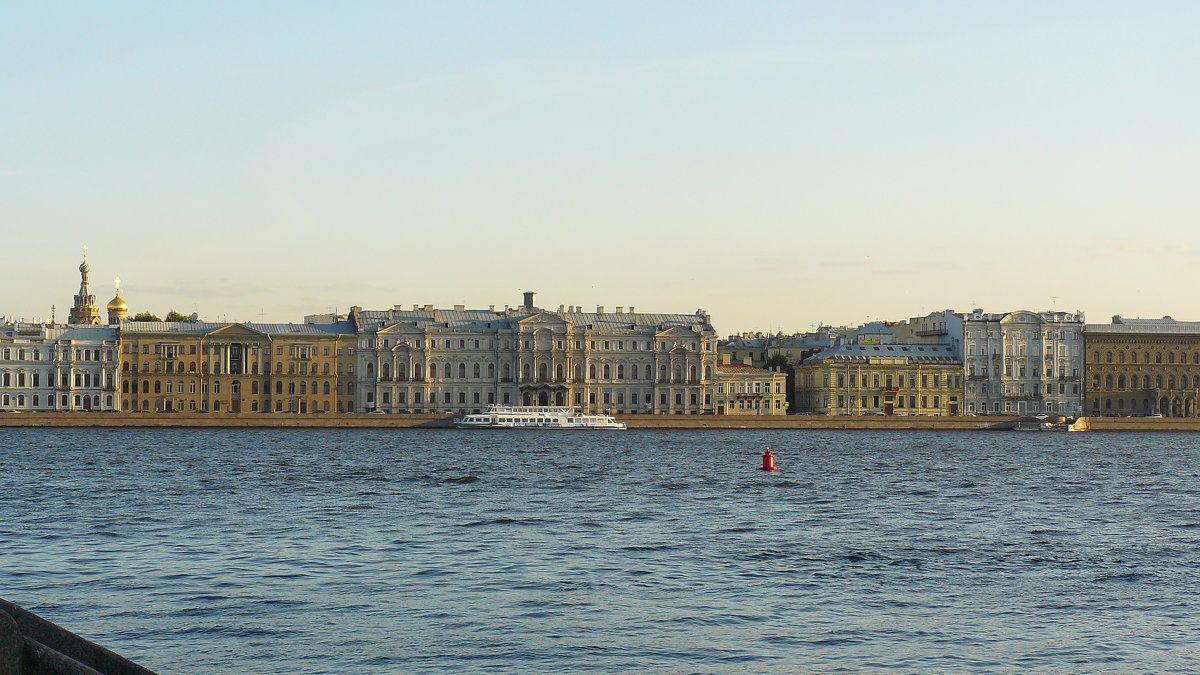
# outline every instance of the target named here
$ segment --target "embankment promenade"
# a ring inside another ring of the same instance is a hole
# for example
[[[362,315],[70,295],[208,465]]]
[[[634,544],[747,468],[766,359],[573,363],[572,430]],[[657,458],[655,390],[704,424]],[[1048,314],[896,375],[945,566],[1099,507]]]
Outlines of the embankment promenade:
[[[0,427],[57,427],[172,428],[454,428],[451,415],[391,414],[324,414],[320,415],[197,413],[31,413],[0,413]],[[1005,430],[1014,427],[1016,417],[805,416],[617,415],[631,429],[752,429],[913,430]],[[1200,431],[1200,418],[1087,418],[1076,422],[1076,429],[1082,431]]]

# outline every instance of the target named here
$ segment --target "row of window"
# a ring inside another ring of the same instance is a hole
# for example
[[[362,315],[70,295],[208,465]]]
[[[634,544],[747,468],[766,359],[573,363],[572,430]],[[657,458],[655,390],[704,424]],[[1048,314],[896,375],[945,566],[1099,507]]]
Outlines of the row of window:
[[[70,360],[73,352],[75,361],[90,361],[94,362],[107,361],[114,361],[112,350],[90,349],[62,349],[61,354],[61,360]],[[41,360],[41,350],[20,348],[14,349],[5,347],[0,353],[0,357],[4,360],[13,360],[15,354],[17,361],[30,360],[37,361]],[[59,353],[57,350],[47,349],[47,357],[52,358]]]
[[[59,398],[59,409],[101,409],[101,395],[73,395],[61,394]],[[30,401],[29,407],[38,408],[42,406],[42,397],[35,393],[28,398],[23,394],[12,395],[5,393],[0,396],[0,406],[22,408],[26,408],[26,400]],[[54,408],[55,397],[53,394],[45,395],[45,404],[48,409]],[[113,405],[113,396],[107,394],[104,398],[106,408],[111,409]]]
[[[869,380],[871,387],[878,388],[882,386],[886,388],[904,387],[905,375],[895,375],[861,374],[861,387],[866,388]],[[937,388],[941,386],[942,379],[941,375],[932,375],[922,374],[919,379],[921,388],[931,387]],[[961,387],[962,376],[954,375],[946,375],[945,380],[946,386],[954,388]],[[847,373],[836,373],[836,387],[843,387],[847,386]],[[907,376],[908,388],[916,388],[918,379],[916,375]],[[829,373],[823,373],[822,385],[829,388],[831,379]],[[855,386],[858,379],[851,374],[849,378],[850,386]]]
[[[317,394],[319,390],[323,395],[330,395],[332,389],[330,381],[319,382],[291,381],[285,382],[275,381],[275,394],[279,395],[288,394]],[[173,382],[169,380],[142,380],[141,385],[141,394],[150,394],[152,387],[155,394],[168,393],[185,393],[185,381]],[[210,388],[213,394],[221,394],[221,381],[204,382],[200,388],[203,394],[209,394]],[[137,383],[131,384],[128,379],[122,382],[122,393],[137,393]],[[230,390],[233,395],[240,396],[243,392],[242,382],[234,381],[230,385]],[[193,380],[186,383],[187,393],[193,394],[197,393],[197,382]],[[250,381],[250,395],[260,394],[259,382]],[[262,394],[268,394],[270,387],[263,385]],[[340,385],[337,392],[341,393]]]
[[[236,364],[224,369],[220,363],[214,363],[211,367],[212,374],[219,375],[226,369],[226,374],[240,375],[259,374],[259,362],[251,362],[248,372],[243,364]],[[294,363],[290,361],[287,365],[287,374],[294,374],[318,374],[317,364],[312,364],[311,370],[307,362]],[[133,363],[132,372],[164,372],[164,362],[159,361],[153,362]],[[165,361],[165,373],[185,373],[185,367],[185,362]],[[191,373],[197,373],[197,362],[188,362],[186,372]],[[331,364],[327,362],[322,364],[321,373],[327,375],[331,374]],[[206,361],[200,364],[200,372],[210,373],[210,363]],[[275,366],[275,374],[283,374],[283,363],[276,361]],[[130,372],[130,362],[126,361],[122,363],[122,372]],[[264,372],[270,373],[270,362],[268,362]],[[351,365],[349,374],[353,374],[353,369]]]
[[[591,350],[625,351],[626,347],[626,340],[591,340],[587,342]],[[486,348],[479,339],[457,339],[457,348],[465,350],[471,342],[471,349],[493,349],[493,340],[486,340]],[[385,339],[380,342],[382,349],[389,349],[395,346],[407,346],[418,349],[418,343],[401,339],[393,340]],[[653,341],[640,342],[632,340],[627,343],[632,351],[653,351]],[[524,350],[532,350],[535,342],[541,342],[540,338],[524,339],[521,343]],[[681,346],[679,343],[660,342],[659,347],[661,351],[668,351],[674,346]],[[442,342],[445,349],[453,349],[454,340],[445,338]],[[555,341],[556,349],[560,351],[565,349],[566,341],[560,339]],[[430,338],[427,347],[435,350],[438,346],[438,339]],[[574,350],[582,350],[584,340],[574,340]],[[691,342],[684,345],[692,351],[698,351],[698,343]],[[366,347],[374,350],[376,343],[375,339],[367,339]],[[511,349],[511,342],[504,340],[501,348],[506,351]],[[709,348],[708,343],[701,343],[707,352]]]
[[[1109,389],[1126,389],[1150,389],[1152,381],[1155,388],[1163,388],[1165,383],[1167,389],[1175,389],[1178,381],[1178,389],[1186,389],[1193,387],[1200,387],[1200,376],[1190,378],[1186,375],[1179,376],[1178,380],[1175,375],[1169,375],[1165,378],[1161,375],[1155,375],[1152,380],[1151,375],[1130,375],[1127,380],[1126,375],[1122,374],[1115,377],[1111,374],[1103,376],[1104,388]],[[1101,385],[1101,378],[1100,374],[1094,374],[1092,381],[1093,389],[1099,389]]]
[[[1116,353],[1117,363],[1127,363],[1126,351],[1119,349]],[[1104,363],[1114,363],[1114,351],[1104,351]],[[1175,352],[1167,351],[1166,356],[1166,363],[1175,364],[1177,357]],[[1154,353],[1154,359],[1153,363],[1160,364],[1164,363],[1164,353],[1160,351]],[[1137,351],[1132,350],[1128,352],[1129,363],[1139,363]],[[1188,364],[1188,353],[1181,351],[1178,355],[1178,364]],[[1149,351],[1143,351],[1141,363],[1151,364],[1151,355]],[[1193,352],[1191,356],[1191,363],[1200,365],[1200,352]],[[1094,362],[1101,363],[1101,352],[1097,350],[1093,353]]]
[[[598,365],[592,364],[587,368],[591,380],[602,379],[611,380],[615,371],[617,380],[626,379],[626,368],[624,364],[617,365],[615,369],[609,364]],[[439,378],[439,371],[445,379],[454,376],[454,364],[429,363],[428,370],[430,379]],[[638,364],[631,364],[630,369],[630,379],[639,380],[644,372],[646,378],[652,377],[652,366],[647,364],[640,369]],[[380,377],[385,380],[392,379],[392,364],[385,362],[379,366]],[[423,380],[424,364],[414,363],[411,371],[413,380]],[[538,378],[543,381],[549,381],[549,364],[543,363],[538,366]],[[484,371],[483,364],[473,363],[470,370],[471,378],[482,378]],[[554,381],[565,381],[565,365],[557,364],[554,369]],[[398,364],[395,369],[398,379],[405,380],[409,370],[407,364]],[[532,366],[527,363],[521,366],[522,379],[529,382],[532,378]],[[511,364],[505,362],[501,367],[501,379],[510,380],[512,376]],[[460,362],[457,366],[458,379],[468,378],[468,364]],[[583,381],[584,364],[576,364],[574,369],[575,381]],[[671,372],[665,364],[659,367],[659,381],[665,381]],[[495,363],[487,363],[486,367],[487,379],[496,378]],[[683,380],[684,367],[677,364],[673,370],[676,380]],[[688,379],[697,380],[698,368],[693,365],[687,368]],[[366,377],[375,377],[375,364],[367,363]],[[704,366],[705,379],[711,379],[711,367]]]

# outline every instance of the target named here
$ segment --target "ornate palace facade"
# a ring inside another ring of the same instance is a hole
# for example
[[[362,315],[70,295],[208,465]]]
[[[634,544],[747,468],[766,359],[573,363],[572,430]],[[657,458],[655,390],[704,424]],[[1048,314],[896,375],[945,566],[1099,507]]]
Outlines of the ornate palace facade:
[[[1084,330],[1086,348],[1085,371],[1088,387],[1086,395],[1086,414],[1119,416],[1157,414],[1172,417],[1195,417],[1197,413],[1197,393],[1200,388],[1200,322],[1180,322],[1168,317],[1161,319],[1129,319],[1115,316],[1110,324],[1088,324]]]
[[[589,412],[609,410],[615,413],[698,414],[715,412],[716,335],[708,315],[699,309],[695,314],[651,314],[618,307],[613,311],[583,312],[574,307],[546,310],[534,306],[533,293],[526,293],[521,306],[502,310],[435,309],[431,306],[373,311],[353,307],[348,317],[357,334],[357,381],[355,410],[362,412],[464,412],[480,410],[490,404],[574,406]],[[306,321],[320,323],[338,318],[312,315]]]
[[[965,390],[966,412],[983,415],[1079,414],[1082,409],[1081,371],[1083,366],[1083,335],[1084,317],[1082,313],[1017,311],[1008,313],[986,313],[977,309],[963,317],[964,364],[967,378]]]

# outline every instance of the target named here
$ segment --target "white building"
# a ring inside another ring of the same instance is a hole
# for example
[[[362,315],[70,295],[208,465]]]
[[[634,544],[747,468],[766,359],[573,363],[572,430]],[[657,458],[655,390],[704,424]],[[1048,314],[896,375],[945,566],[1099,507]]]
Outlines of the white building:
[[[50,326],[38,323],[0,322],[0,408],[27,411],[115,411],[120,409],[120,402],[116,395],[119,377],[116,359],[118,344],[118,330],[114,328],[85,326]]]
[[[528,292],[521,306],[500,310],[435,309],[430,305],[374,311],[353,307],[348,315],[358,334],[356,409],[362,412],[467,412],[480,410],[491,404],[575,406],[586,412],[677,414],[715,413],[717,338],[709,316],[701,310],[693,314],[652,314],[619,307],[609,313],[601,306],[593,313],[562,305],[555,311],[534,307],[534,293]],[[311,316],[305,322],[322,323],[331,317]]]
[[[963,317],[966,387],[964,395],[968,413],[1012,415],[1051,414],[1077,415],[1082,412],[1083,327],[1085,319],[1081,312],[1040,312],[1020,311],[996,314],[976,309]]]

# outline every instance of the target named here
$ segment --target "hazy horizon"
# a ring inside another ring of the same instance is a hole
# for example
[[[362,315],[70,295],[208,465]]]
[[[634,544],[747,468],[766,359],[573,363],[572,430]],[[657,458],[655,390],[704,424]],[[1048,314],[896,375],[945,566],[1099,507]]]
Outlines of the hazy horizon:
[[[1200,100],[1191,67],[1200,60],[1200,6],[1193,3],[867,3],[752,5],[713,3],[460,3],[420,7],[385,3],[158,6],[124,2],[72,5],[0,3],[0,52],[21,66],[1,72],[0,203],[11,280],[0,295],[0,316],[66,318],[77,284],[81,245],[88,244],[94,294],[106,305],[118,274],[131,311],[198,313],[208,320],[300,322],[304,314],[413,305],[516,306],[524,290],[536,290],[539,306],[630,307],[647,312],[710,312],[720,335],[901,319],[940,311],[1082,310],[1093,324],[1119,315],[1200,320],[1200,298],[1187,295],[1200,248],[1196,233]]]

